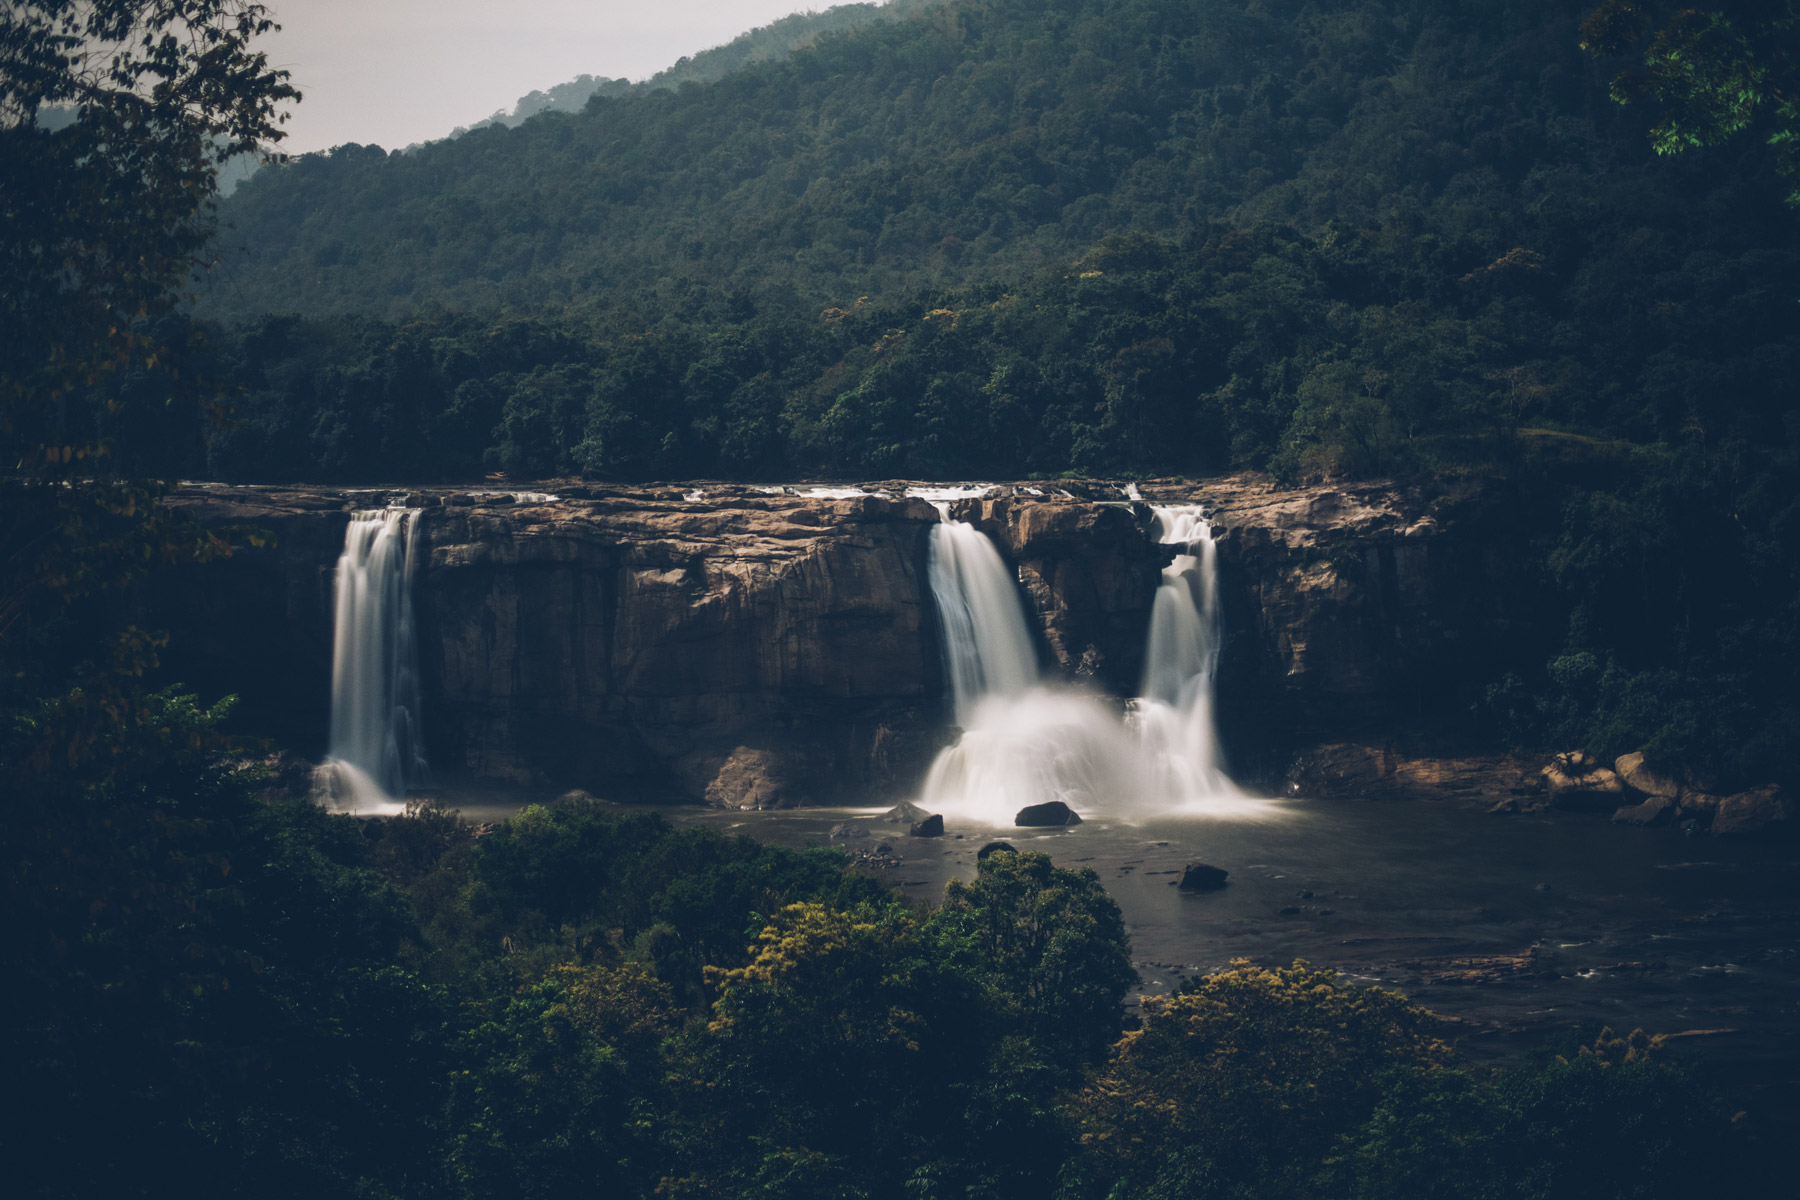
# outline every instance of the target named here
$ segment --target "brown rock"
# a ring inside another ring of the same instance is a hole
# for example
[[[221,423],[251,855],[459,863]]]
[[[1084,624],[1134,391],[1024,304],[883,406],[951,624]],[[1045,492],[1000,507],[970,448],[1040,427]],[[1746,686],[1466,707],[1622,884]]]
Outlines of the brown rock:
[[[1611,769],[1594,765],[1592,760],[1581,750],[1560,755],[1540,772],[1555,808],[1603,810],[1616,808],[1624,793],[1624,785]]]
[[[1676,798],[1685,790],[1674,776],[1658,771],[1647,765],[1643,753],[1634,753],[1618,757],[1614,765],[1614,771],[1627,787],[1646,796]]]
[[[943,817],[939,814],[932,814],[912,825],[909,829],[909,836],[920,837],[939,837],[943,835],[944,829]]]
[[[733,751],[706,786],[703,797],[710,804],[725,807],[749,809],[763,809],[781,807],[788,791],[783,777],[785,765],[779,756],[766,751],[740,746]]]
[[[1681,817],[1694,819],[1703,824],[1709,824],[1721,804],[1721,797],[1705,792],[1689,791],[1683,793],[1678,802]]]
[[[1665,824],[1673,820],[1678,810],[1677,800],[1669,796],[1652,796],[1641,803],[1619,807],[1611,818],[1614,823],[1648,826]]]
[[[1791,817],[1791,804],[1778,784],[1724,797],[1719,804],[1711,825],[1714,834],[1744,834],[1785,829]]]
[[[881,819],[889,823],[912,825],[925,819],[932,815],[922,808],[908,801],[904,801],[882,815]]]

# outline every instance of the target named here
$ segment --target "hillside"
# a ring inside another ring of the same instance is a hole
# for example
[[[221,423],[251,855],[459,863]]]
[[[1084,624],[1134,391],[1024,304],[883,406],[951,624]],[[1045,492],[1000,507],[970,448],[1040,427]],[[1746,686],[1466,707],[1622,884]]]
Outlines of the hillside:
[[[1330,0],[1326,3],[1146,0],[968,0],[903,21],[832,34],[783,61],[752,64],[710,85],[596,99],[580,114],[545,113],[515,129],[489,128],[399,157],[352,145],[266,173],[223,207],[228,228],[202,313],[266,310],[401,316],[430,301],[461,310],[601,310],[704,285],[764,305],[855,300],[1022,274],[1070,258],[1107,234],[1133,230],[1179,239],[1216,221],[1278,220],[1427,235],[1449,248],[1458,277],[1523,244],[1542,251],[1590,234],[1593,208],[1632,209],[1631,222],[1664,227],[1681,196],[1663,163],[1650,190],[1632,175],[1648,157],[1635,118],[1606,101],[1601,72],[1575,45],[1581,2],[1447,5],[1413,0]],[[1703,189],[1719,176],[1718,162],[1685,164],[1672,173]]]
[[[518,100],[512,110],[499,110],[486,119],[455,131],[453,137],[488,126],[516,127],[537,114],[553,111],[579,113],[594,95],[617,97],[661,89],[675,89],[687,83],[712,83],[751,64],[778,61],[832,33],[850,30],[873,22],[898,20],[916,13],[941,0],[887,0],[882,4],[860,3],[837,5],[821,11],[797,12],[733,38],[730,42],[685,57],[641,82],[584,75],[546,89],[535,90]]]

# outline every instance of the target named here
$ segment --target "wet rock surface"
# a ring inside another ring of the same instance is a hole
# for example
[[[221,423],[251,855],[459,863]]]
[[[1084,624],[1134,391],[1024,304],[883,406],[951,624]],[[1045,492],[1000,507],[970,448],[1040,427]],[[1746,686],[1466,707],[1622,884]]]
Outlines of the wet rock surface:
[[[1226,886],[1229,871],[1204,863],[1188,863],[1182,870],[1177,883],[1178,888],[1184,891],[1218,890]]]
[[[1020,827],[1058,827],[1081,824],[1083,818],[1062,801],[1049,801],[1023,808],[1015,815],[1014,824]]]

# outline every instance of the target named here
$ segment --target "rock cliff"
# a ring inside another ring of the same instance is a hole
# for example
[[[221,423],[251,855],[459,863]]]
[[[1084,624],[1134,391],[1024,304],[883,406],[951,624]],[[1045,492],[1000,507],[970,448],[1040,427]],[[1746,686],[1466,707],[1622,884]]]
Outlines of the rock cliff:
[[[940,645],[925,571],[933,508],[890,485],[842,498],[732,486],[605,488],[568,484],[551,495],[439,489],[351,493],[309,488],[186,487],[168,500],[212,527],[260,528],[276,535],[274,549],[243,548],[229,559],[167,578],[142,599],[142,620],[172,630],[169,674],[210,695],[231,690],[243,697],[240,725],[316,754],[323,748],[330,667],[332,574],[350,512],[397,501],[420,509],[421,571],[416,583],[428,750],[446,776],[562,783],[605,795],[701,799],[729,806],[877,800],[910,794],[949,731]],[[1227,637],[1219,708],[1238,761],[1271,776],[1297,741],[1436,698],[1514,635],[1525,600],[1506,576],[1505,523],[1479,495],[1426,500],[1395,488],[1273,490],[1257,476],[1213,480],[1144,485],[1149,496],[1206,503],[1215,514]],[[1017,572],[1049,665],[1123,696],[1136,690],[1152,594],[1173,549],[1153,542],[1148,509],[1107,484],[1004,488],[956,503],[953,514],[988,532]]]

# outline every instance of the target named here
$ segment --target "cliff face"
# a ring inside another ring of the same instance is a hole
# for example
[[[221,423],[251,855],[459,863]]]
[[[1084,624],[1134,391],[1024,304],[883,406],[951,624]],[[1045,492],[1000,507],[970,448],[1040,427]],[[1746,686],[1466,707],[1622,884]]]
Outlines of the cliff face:
[[[172,630],[169,674],[206,693],[238,692],[242,725],[316,754],[324,749],[330,668],[332,576],[350,511],[401,499],[420,510],[421,570],[415,583],[428,750],[445,775],[578,786],[603,795],[701,799],[729,806],[879,800],[912,793],[950,729],[934,603],[926,580],[927,543],[938,514],[925,502],[877,494],[835,499],[727,488],[601,489],[569,486],[557,497],[441,491],[342,494],[318,489],[186,488],[170,500],[211,526],[248,525],[275,533],[277,544],[163,580],[144,600],[143,621]],[[1385,488],[1272,492],[1256,477],[1146,488],[1147,493],[1215,508],[1227,638],[1219,707],[1237,763],[1270,773],[1286,747],[1320,727],[1404,709],[1417,689],[1441,690],[1512,634],[1520,608],[1491,513],[1477,500],[1425,502]],[[1137,689],[1151,599],[1172,549],[1152,541],[1148,510],[1095,487],[1086,499],[1015,494],[957,502],[953,514],[988,532],[1017,571],[1049,667],[1127,696]]]
[[[872,497],[834,501],[747,497],[695,502],[641,495],[596,500],[428,510],[420,525],[431,565],[418,586],[425,679],[444,747],[476,775],[520,779],[543,774],[606,793],[677,794],[736,805],[879,796],[930,761],[942,687],[923,571],[926,536],[937,515],[927,504]]]

